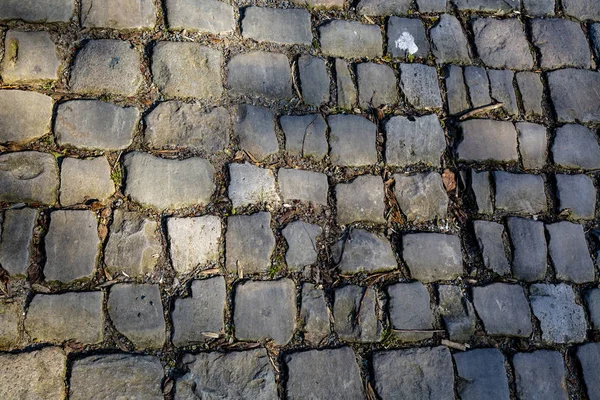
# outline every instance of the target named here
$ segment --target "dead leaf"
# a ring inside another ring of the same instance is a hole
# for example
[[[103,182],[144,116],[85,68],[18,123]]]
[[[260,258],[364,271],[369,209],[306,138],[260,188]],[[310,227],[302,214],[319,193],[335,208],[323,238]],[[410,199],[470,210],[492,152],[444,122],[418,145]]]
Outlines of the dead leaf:
[[[211,268],[213,269],[209,269],[201,271],[200,270],[200,275],[204,275],[217,274],[219,273],[219,269],[217,268]]]
[[[108,234],[108,228],[106,225],[102,224],[98,226],[98,234],[101,241],[104,241]]]
[[[442,175],[442,178],[444,186],[447,192],[450,192],[456,189],[457,184],[456,183],[455,175],[451,170],[447,169],[445,169]]]
[[[220,337],[219,333],[214,332],[210,332],[206,331],[205,332],[201,332],[201,335],[211,338],[215,338],[215,339]]]

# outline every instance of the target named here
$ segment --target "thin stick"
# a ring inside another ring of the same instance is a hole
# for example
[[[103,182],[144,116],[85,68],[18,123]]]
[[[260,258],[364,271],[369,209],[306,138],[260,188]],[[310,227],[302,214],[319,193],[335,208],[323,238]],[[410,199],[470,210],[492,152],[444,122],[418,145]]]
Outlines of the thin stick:
[[[442,339],[441,344],[454,349],[462,351],[466,351],[468,347],[467,345],[451,341],[446,339]]]
[[[459,121],[463,121],[478,114],[483,113],[494,110],[500,108],[505,104],[501,102],[498,103],[492,104],[491,104],[475,108],[468,111],[463,114],[459,117]]]

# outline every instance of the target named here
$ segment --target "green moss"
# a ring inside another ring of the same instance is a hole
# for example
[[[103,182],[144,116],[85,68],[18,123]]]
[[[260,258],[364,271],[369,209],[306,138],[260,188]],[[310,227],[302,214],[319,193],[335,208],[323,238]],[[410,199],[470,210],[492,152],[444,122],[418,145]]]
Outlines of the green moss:
[[[18,59],[19,43],[17,39],[11,39],[7,47],[7,57],[10,62],[16,63],[17,59]]]

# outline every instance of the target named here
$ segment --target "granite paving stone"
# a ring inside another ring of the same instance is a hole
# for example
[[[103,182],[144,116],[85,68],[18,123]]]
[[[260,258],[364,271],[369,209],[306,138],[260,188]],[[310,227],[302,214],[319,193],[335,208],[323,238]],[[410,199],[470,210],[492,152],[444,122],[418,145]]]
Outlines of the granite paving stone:
[[[228,83],[232,94],[265,97],[277,99],[289,99],[293,96],[292,89],[292,81],[289,60],[284,54],[259,51],[251,51],[251,52],[239,54],[233,57],[228,64]]]
[[[21,321],[23,312],[23,305],[19,302],[0,302],[0,347],[5,348],[15,348],[19,343],[19,329],[21,325]]]
[[[446,11],[447,0],[417,0],[418,10],[423,13],[434,12],[442,12]]]
[[[108,161],[105,157],[98,157],[96,158],[88,159],[66,158],[62,160],[61,169],[60,203],[64,206],[68,206],[86,202],[90,200],[97,200],[105,203],[115,192],[115,185],[111,177],[111,167]]]
[[[264,272],[268,269],[271,264],[270,258],[275,248],[275,238],[270,226],[271,222],[271,214],[267,212],[260,212],[250,215],[229,216],[227,220],[226,245],[226,268],[229,273],[239,274],[241,270],[245,274]]]
[[[49,132],[53,103],[52,99],[48,96],[38,93],[18,90],[0,90],[0,143],[11,142],[23,143],[28,142],[43,136]]]
[[[504,1],[500,0],[453,0],[456,5],[457,9],[462,11],[466,10],[471,11],[475,11],[492,12],[500,14],[505,14],[519,8],[519,1],[515,0],[508,0]]]
[[[330,98],[330,81],[325,61],[322,58],[309,56],[301,56],[298,60],[298,68],[302,91],[302,99],[308,104],[315,106],[320,106],[321,104],[328,103]]]
[[[438,22],[430,29],[431,50],[438,64],[443,64],[455,62],[461,64],[468,64],[471,60],[469,54],[469,50],[467,38],[459,21],[455,16],[448,14],[441,14]]]
[[[428,58],[430,46],[426,34],[424,24],[420,19],[412,18],[401,18],[393,16],[388,19],[387,30],[388,41],[387,46],[387,53],[393,57],[397,57],[402,59],[419,58]]]
[[[474,194],[479,214],[480,213],[485,213],[489,214],[493,212],[493,208],[491,198],[490,171],[486,171],[478,172],[474,170],[471,170],[471,188]]]
[[[294,282],[289,279],[282,279],[275,281],[246,281],[236,285],[233,318],[235,326],[235,334],[238,339],[244,341],[261,341],[265,339],[272,339],[275,344],[282,346],[291,340],[296,327],[296,288]],[[277,299],[276,303],[272,299]]]
[[[532,44],[538,48],[541,55],[540,66],[546,69],[552,69],[569,66],[583,68],[590,68],[591,64],[591,57],[589,45],[583,31],[578,22],[562,19],[532,19],[531,24]],[[556,39],[561,37],[561,41]]]
[[[570,216],[576,219],[593,219],[595,214],[595,208],[597,195],[595,187],[592,180],[589,176],[582,174],[578,175],[556,174],[557,195],[560,211],[569,210]]]
[[[32,208],[25,208],[21,209],[8,210],[4,212],[4,218],[0,220],[0,264],[5,271],[12,275],[18,274],[25,275],[30,262],[31,248],[33,240],[33,233],[34,227],[38,218],[38,211]]]
[[[5,47],[1,66],[0,75],[4,84],[27,83],[39,83],[58,79],[58,71],[60,63],[59,59],[57,55],[56,47],[48,32],[25,32],[10,30],[6,33],[4,41]]]
[[[509,70],[488,70],[488,76],[490,81],[491,93],[491,97],[497,102],[503,103],[502,110],[503,110],[510,115],[514,116],[518,116],[519,112],[516,95],[513,84],[514,78],[514,72]]]
[[[597,58],[600,58],[600,23],[594,23],[589,25],[588,31],[592,45],[592,47]]]
[[[429,282],[441,280],[451,280],[463,274],[463,268],[460,241],[459,237],[454,235],[437,233],[419,232],[421,233],[408,233],[403,235],[402,242],[402,256],[410,271],[412,278],[424,282]]]
[[[556,129],[556,133],[551,147],[554,163],[562,167],[580,169],[596,169],[600,168],[600,147],[597,136],[588,128],[582,125],[568,124]]]
[[[523,6],[527,15],[534,16],[550,16],[555,14],[555,0],[523,0]]]
[[[303,323],[304,341],[312,345],[317,345],[330,334],[330,325],[329,314],[323,290],[318,288],[315,284],[305,283],[302,286],[302,294],[300,315],[300,319]]]
[[[539,73],[524,71],[516,73],[516,78],[523,105],[525,113],[525,115],[531,115],[540,116],[544,114],[543,106],[544,90]]]
[[[511,270],[509,261],[505,247],[503,238],[504,234],[504,225],[491,221],[476,220],[478,221],[473,221],[473,225],[478,244],[483,256],[484,265],[497,274],[502,275],[509,274]]]
[[[183,274],[191,272],[198,266],[202,266],[217,263],[219,258],[221,237],[221,221],[218,217],[211,215],[206,215],[201,217],[181,218],[169,218],[167,221],[168,239],[170,255],[174,270],[179,274]]]
[[[464,80],[463,71],[461,67],[455,65],[451,65],[446,68],[444,79],[446,87],[446,98],[450,114],[459,114],[469,109],[470,107],[467,98],[467,91]]]
[[[278,181],[281,193],[284,201],[289,201],[298,200],[304,202],[309,202],[315,205],[320,205],[327,206],[328,184],[327,175],[321,173],[297,169],[289,169],[281,168],[278,172]]]
[[[336,81],[337,91],[337,100],[338,106],[344,109],[349,109],[353,107],[357,100],[357,90],[351,76],[348,63],[342,59],[336,58],[335,61]]]
[[[385,123],[386,141],[385,158],[388,165],[398,166],[403,167],[415,164],[422,163],[434,167],[439,167],[441,164],[441,158],[446,148],[446,141],[444,133],[437,115],[432,114],[419,117],[394,116]]]
[[[590,399],[597,399],[598,390],[600,389],[600,383],[597,366],[600,361],[600,345],[597,343],[588,343],[577,348],[577,357],[581,365],[583,377],[586,388],[586,392]]]
[[[377,163],[376,137],[377,131],[377,126],[367,119],[363,117],[355,115],[333,115],[328,117],[327,121],[330,128],[330,143],[331,149],[330,153],[331,161],[335,164],[346,166],[363,166]]]
[[[328,144],[326,135],[327,125],[324,118],[318,114],[311,114],[300,116],[282,116],[279,120],[280,124],[285,135],[285,148],[286,152],[292,155],[306,157],[312,157],[317,160],[321,160],[328,154]]]
[[[0,20],[20,19],[25,21],[34,22],[69,22],[75,13],[75,2],[72,0],[5,0],[0,5]]]
[[[394,175],[395,184],[394,189],[394,194],[401,211],[406,217],[408,221],[418,223],[431,220],[446,218],[449,200],[443,184],[441,175],[433,172],[410,175],[402,175],[398,174]]]
[[[442,107],[442,102],[436,69],[433,67],[421,64],[400,64],[400,87],[409,104],[418,109],[437,109]]]
[[[348,236],[341,239],[332,247],[332,256],[337,267],[343,274],[354,273],[365,271],[370,273],[381,271],[394,269],[398,266],[390,242],[382,235],[372,233],[361,229],[351,230]]]
[[[472,304],[463,293],[460,286],[446,285],[438,285],[438,294],[439,298],[438,309],[446,329],[448,332],[450,340],[461,342],[468,342],[475,332],[476,324],[475,310]]]
[[[546,274],[547,266],[547,253],[546,240],[544,230],[544,225],[542,222],[529,219],[512,217],[507,219],[508,230],[512,246],[512,268],[513,274],[518,280],[531,281],[542,280]]]
[[[376,16],[382,16],[392,14],[407,14],[412,7],[412,3],[407,0],[398,0],[394,1],[386,0],[360,0],[357,6],[357,10],[361,15]]]
[[[476,310],[483,323],[486,333],[493,335],[500,335],[524,337],[530,336],[532,332],[531,315],[530,308],[523,289],[520,285],[507,284],[501,283],[496,283],[485,286],[473,287],[473,302]]]
[[[364,24],[354,21],[332,20],[318,27],[321,47],[323,54],[334,57],[351,58],[373,58],[383,56],[383,41],[381,32],[378,25]]]
[[[155,24],[155,15],[156,11],[155,4],[152,0],[82,0],[81,5],[81,22],[84,27],[94,28],[130,29],[139,28],[153,28]]]
[[[389,286],[387,290],[389,297],[389,306],[390,322],[395,334],[400,340],[409,342],[422,340],[431,337],[432,333],[426,332],[433,329],[434,318],[430,303],[430,295],[425,286],[419,282],[413,282],[409,283],[399,283]],[[425,331],[423,332],[401,332],[410,330]]]
[[[129,339],[136,348],[161,348],[166,340],[165,323],[159,286],[155,284],[116,284],[111,287],[108,297],[107,310],[115,329]]]
[[[484,68],[476,66],[466,66],[464,69],[464,79],[467,86],[471,102],[473,107],[480,107],[491,104],[492,102],[490,95],[490,82],[486,71]]]
[[[382,336],[382,325],[378,315],[382,305],[381,304],[374,289],[353,285],[348,285],[334,289],[333,304],[334,330],[341,340],[352,342],[377,342],[381,340]]]
[[[224,329],[224,312],[226,300],[226,285],[223,277],[214,277],[208,279],[192,281],[190,288],[190,296],[185,298],[179,298],[175,300],[172,313],[173,327],[173,332],[172,341],[175,346],[185,346],[197,342],[201,343],[211,339],[211,334],[221,334]]]
[[[589,71],[581,69],[566,68],[547,73],[547,79],[551,97],[558,121],[563,122],[592,122],[600,120],[600,92],[594,89],[600,86],[600,72]]]
[[[485,161],[492,161],[505,162],[518,160],[517,143],[517,132],[514,125],[508,121],[498,121],[487,119],[472,119],[460,123],[460,128],[462,132],[462,140],[458,145],[456,149],[457,155],[460,160],[484,162]]]
[[[279,148],[274,126],[274,115],[269,109],[245,104],[237,107],[234,116],[234,131],[238,139],[241,148],[251,153],[256,159],[261,160],[278,152]]]
[[[295,44],[310,45],[313,39],[311,29],[311,17],[309,12],[304,9],[282,9],[263,7],[256,7],[252,6],[244,9],[243,16],[241,23],[241,29],[243,37],[261,41],[273,42],[281,44]]]
[[[35,151],[26,151],[0,155],[0,201],[14,202],[38,203],[51,205],[57,202],[58,198],[59,178],[59,171],[56,159],[52,155]]]
[[[542,169],[546,164],[547,150],[548,146],[547,141],[547,133],[546,129],[543,125],[526,122],[517,122],[516,126],[518,133],[519,150],[524,168],[527,169]]]
[[[515,174],[502,171],[496,171],[493,173],[496,187],[496,198],[495,205],[497,209],[516,214],[535,214],[547,211],[547,204],[543,179],[541,175],[524,174]]]
[[[281,232],[284,237],[288,246],[285,257],[288,269],[295,270],[301,270],[305,267],[316,263],[318,255],[317,237],[322,234],[322,228],[317,225],[308,223],[301,221],[294,221],[286,226]]]
[[[516,389],[519,398],[526,399],[544,398],[545,399],[568,399],[567,386],[563,358],[560,352],[547,350],[538,350],[530,353],[519,353],[515,354],[512,360],[515,372]]]
[[[584,296],[587,308],[589,314],[589,318],[593,328],[596,330],[600,329],[600,288],[593,288],[584,292]]]
[[[384,184],[381,177],[370,175],[363,175],[358,177],[351,182],[336,184],[335,189],[337,204],[337,224],[344,225],[361,221],[367,221],[379,223],[384,223],[385,219],[384,212],[385,208],[384,197]]]
[[[233,207],[243,207],[254,204],[271,203],[278,203],[280,199],[276,191],[275,182],[275,178],[272,170],[258,167],[248,163],[241,164],[233,163],[229,165],[230,184],[228,188],[228,197],[231,199]]]
[[[182,29],[213,33],[215,34],[232,32],[235,28],[234,9],[231,5],[223,1],[217,0],[166,0],[165,4],[166,10],[166,15],[169,28],[178,30]]]
[[[514,18],[505,19],[481,18],[477,18],[472,21],[472,26],[474,34],[474,40],[480,59],[488,66],[494,68],[503,68],[521,70],[528,70],[532,68],[534,63],[525,34],[524,26],[518,19]]]
[[[589,20],[600,21],[600,4],[593,0],[565,0],[563,4],[564,11],[566,15],[575,17],[581,20]]]
[[[585,237],[583,226],[565,221],[545,225],[549,238],[548,247],[550,258],[555,269],[557,280],[581,283],[593,281],[595,277],[595,273],[594,264],[590,255]]]
[[[510,399],[509,390],[509,385],[504,364],[504,356],[498,349],[492,348],[483,348],[453,354],[458,374],[458,378],[462,381],[462,385],[458,385],[458,393],[461,399],[468,400],[472,400],[486,398],[490,398],[506,400]]]
[[[363,109],[378,108],[383,105],[393,105],[398,102],[398,94],[396,77],[392,68],[388,66],[374,63],[361,63],[356,66],[356,70],[359,98],[359,104]]]

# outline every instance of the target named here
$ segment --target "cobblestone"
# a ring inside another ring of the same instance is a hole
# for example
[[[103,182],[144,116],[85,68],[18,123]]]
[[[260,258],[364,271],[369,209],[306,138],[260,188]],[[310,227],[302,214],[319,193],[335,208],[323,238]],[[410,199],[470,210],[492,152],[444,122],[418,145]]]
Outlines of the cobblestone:
[[[557,279],[579,283],[589,282],[594,280],[595,274],[594,265],[589,253],[582,225],[572,223],[564,221],[545,225],[549,235],[548,251],[555,270]]]
[[[154,2],[151,0],[82,0],[81,5],[82,13],[81,22],[84,27],[93,28],[108,28],[119,29],[142,28],[152,28],[155,23],[155,15],[156,11]]]
[[[510,213],[525,214],[535,214],[547,211],[547,205],[543,179],[540,175],[522,174],[513,174],[501,171],[497,171],[493,173],[496,186],[496,200],[495,204],[497,209],[504,210]]]
[[[58,166],[56,160],[52,155],[44,153],[32,151],[22,152],[5,154],[0,156],[0,201],[51,204],[56,203],[58,199],[59,177]]]
[[[592,89],[600,85],[600,73],[578,69],[572,69],[568,68],[550,72],[547,79],[551,97],[558,120],[562,122],[591,122],[600,120],[600,109],[597,104],[600,104],[600,94]]]
[[[500,283],[497,283],[486,286],[473,288],[473,302],[476,310],[483,323],[487,333],[494,335],[500,335],[526,337],[530,336],[532,332],[531,318],[531,314],[528,303],[523,290],[519,285],[513,285]]]
[[[523,0],[523,5],[527,15],[538,16],[547,16],[554,15],[555,1],[553,0]]]
[[[432,52],[435,57],[438,64],[442,64],[454,62],[462,64],[470,63],[470,59],[467,39],[460,23],[457,18],[449,14],[442,14],[437,24],[432,27],[430,31],[431,45]]]
[[[377,126],[365,118],[354,115],[334,115],[327,118],[330,129],[330,143],[331,149],[330,153],[331,161],[335,164],[346,166],[361,166],[373,164],[377,163],[376,138]]]
[[[584,381],[587,388],[587,393],[590,398],[594,398],[598,392],[599,386],[598,373],[597,366],[600,359],[600,346],[596,343],[589,343],[579,347],[577,350],[577,357],[581,365]]]
[[[544,91],[542,82],[538,73],[530,72],[525,71],[516,73],[516,78],[521,96],[526,116],[527,115],[535,115],[539,116],[543,115],[543,91]]]
[[[323,290],[319,289],[314,285],[309,283],[302,284],[302,301],[301,305],[300,318],[303,323],[304,339],[310,344],[317,345],[326,337],[330,334],[330,325],[329,314],[326,303]]]
[[[425,173],[406,176],[404,175],[394,175],[395,184],[394,193],[400,209],[406,217],[408,221],[413,221],[417,223],[430,220],[443,219],[446,217],[448,205],[448,198],[442,182],[442,177],[436,173]]]
[[[323,232],[320,226],[306,223],[302,221],[294,221],[286,226],[282,231],[282,233],[288,245],[288,249],[286,253],[286,262],[288,269],[297,270],[302,270],[304,267],[312,265],[317,261],[318,254],[316,241],[318,236]]]
[[[393,16],[388,21],[387,30],[388,34],[387,53],[394,57],[405,59],[413,57],[420,58],[428,58],[430,46],[427,39],[424,25],[421,20],[412,18],[401,18]]]
[[[454,341],[464,342],[468,342],[475,332],[476,324],[475,311],[473,306],[469,300],[464,296],[459,286],[445,285],[438,285],[439,307],[439,311],[450,339]]]
[[[280,118],[280,123],[285,135],[285,149],[288,153],[305,157],[312,157],[318,160],[324,159],[328,152],[328,144],[326,135],[327,125],[322,116],[310,114],[303,116],[284,116]]]
[[[305,102],[316,107],[329,102],[330,82],[329,76],[327,70],[327,66],[325,62],[322,58],[307,56],[301,56],[298,61],[299,74],[302,90],[302,97]]]
[[[352,342],[377,342],[381,340],[382,330],[382,325],[378,318],[378,312],[381,308],[377,295],[372,288],[367,288],[355,285],[347,285],[334,290],[333,314],[334,318],[334,330],[340,339]]]
[[[551,148],[555,164],[566,168],[589,169],[596,169],[600,168],[600,148],[597,137],[591,130],[586,127],[581,125],[568,124],[558,128]]]
[[[332,254],[337,266],[342,273],[356,273],[362,271],[370,272],[375,272],[393,269],[397,267],[396,259],[390,243],[384,236],[357,229],[349,233],[347,238],[343,238],[334,245],[332,249]]]
[[[423,282],[429,282],[439,280],[451,280],[462,274],[463,270],[460,241],[457,236],[444,234],[432,233],[408,233],[403,236],[402,256],[410,271],[413,278]]]
[[[38,93],[15,90],[0,90],[0,143],[9,142],[15,142],[19,143],[28,142],[43,136],[49,131],[52,114],[52,98]]]
[[[0,5],[0,20],[20,19],[25,21],[36,22],[68,22],[72,18],[75,11],[75,6],[74,1],[70,0],[5,0]]]
[[[519,2],[515,0],[509,0],[505,1],[497,0],[455,0],[456,7],[460,10],[479,11],[489,12],[493,12],[501,14],[506,13],[519,8]]]
[[[446,147],[445,135],[438,118],[435,114],[418,117],[410,118],[402,116],[396,116],[389,119],[385,125],[385,131],[387,135],[385,154],[386,161],[388,165],[398,166],[403,167],[419,163],[423,163],[429,166],[438,167],[441,165],[441,158]]]
[[[568,397],[563,359],[560,353],[556,351],[543,350],[539,350],[531,353],[517,353],[513,358],[517,393],[520,398],[536,398],[559,399],[567,399]]]
[[[390,322],[398,339],[405,341],[419,341],[431,337],[432,333],[425,332],[432,329],[434,320],[432,311],[430,305],[430,297],[426,287],[421,282],[412,282],[410,283],[400,283],[389,286],[387,289],[389,296],[389,304]],[[413,330],[424,332],[409,332]]]
[[[56,80],[58,77],[58,70],[60,62],[56,53],[56,47],[50,36],[47,32],[23,32],[11,30],[6,33],[4,41],[5,45],[5,51],[1,66],[1,73],[2,79],[5,84],[23,83],[32,83]]]
[[[244,164],[229,164],[230,183],[228,189],[228,195],[231,200],[234,207],[243,207],[254,204],[277,202],[280,200],[275,187],[275,178],[272,170],[257,167],[251,164],[246,163]]]
[[[540,169],[544,167],[546,163],[547,149],[547,137],[546,128],[542,125],[526,122],[518,122],[516,126],[518,134],[519,149],[523,165],[525,169]]]
[[[347,62],[341,59],[336,59],[335,62],[336,79],[337,91],[337,102],[340,107],[346,109],[351,109],[357,100],[357,91],[349,71],[349,66]]]
[[[490,81],[491,91],[491,97],[497,102],[503,103],[502,109],[512,116],[519,116],[519,111],[515,91],[513,86],[514,72],[509,70],[488,70],[488,76]]]
[[[325,174],[309,171],[294,169],[285,169],[281,168],[278,173],[278,181],[282,196],[284,201],[297,200],[305,202],[309,202],[315,205],[320,205],[327,206],[328,184],[327,177]]]
[[[241,22],[241,28],[243,37],[261,41],[275,42],[281,44],[297,44],[308,45],[312,44],[311,21],[310,15],[307,10],[301,9],[281,9],[262,7],[249,7],[244,10],[244,16]]]
[[[517,144],[517,133],[513,124],[507,121],[497,121],[485,119],[475,119],[463,122],[460,125],[463,137],[456,150],[458,158],[462,160],[483,162],[488,160],[501,162],[518,161]]]
[[[464,384],[458,387],[458,393],[461,399],[468,400],[472,400],[484,398],[491,398],[508,400],[510,398],[509,394],[508,381],[504,364],[504,357],[498,349],[475,349],[467,352],[457,353],[453,356],[455,361],[459,379],[463,380]]]
[[[67,206],[85,202],[94,199],[104,202],[115,193],[115,185],[111,178],[111,168],[106,157],[98,157],[91,159],[84,159],[66,158],[62,160],[61,168],[60,202],[63,206]]]
[[[368,25],[353,21],[333,20],[319,27],[320,42],[322,51],[325,55],[336,57],[351,58],[373,58],[383,56],[383,44],[382,35],[379,27],[375,25]]]
[[[249,152],[256,158],[260,160],[278,152],[278,143],[274,128],[274,117],[271,111],[265,108],[248,105],[241,105],[238,108],[234,118],[234,131],[238,138],[241,148]]]
[[[229,72],[228,77],[228,84],[233,94],[246,94],[260,97],[265,96],[270,98],[283,99],[288,99],[292,97],[291,78],[291,72],[288,58],[284,54],[261,52],[263,51],[255,51],[237,55],[232,58],[228,65]]]
[[[0,347],[10,347],[8,348],[16,347],[19,341],[19,329],[21,322],[21,317],[23,313],[23,305],[16,302],[11,303],[9,302],[2,302],[0,305]]]
[[[275,247],[275,238],[270,227],[271,219],[271,214],[266,212],[260,212],[252,215],[234,216],[229,217],[227,221],[226,246],[226,268],[231,273],[257,273],[266,271],[270,265],[270,259]]]
[[[471,177],[471,187],[475,196],[478,212],[483,213],[493,213],[493,208],[491,198],[490,173],[487,171],[479,172],[472,170]]]
[[[12,275],[18,274],[25,275],[29,265],[33,235],[33,230],[39,213],[34,209],[30,208],[24,208],[19,210],[9,210],[5,211],[3,220],[0,220],[0,264],[5,271]]]
[[[180,29],[195,30],[202,32],[207,32],[215,34],[232,32],[235,28],[234,9],[231,5],[219,0],[203,0],[199,2],[194,0],[166,0],[165,5],[167,12],[167,20],[170,28],[180,30]]]
[[[589,314],[589,318],[592,325],[595,330],[600,329],[600,289],[596,288],[593,288],[586,291],[584,296],[587,307]]]
[[[467,99],[467,91],[464,80],[463,71],[461,67],[453,65],[449,65],[446,71],[444,78],[446,87],[447,101],[450,114],[459,114],[470,108]]]
[[[337,201],[337,221],[339,225],[344,225],[360,221],[368,221],[380,223],[385,223],[384,210],[385,210],[384,197],[384,184],[380,177],[369,175],[358,176],[354,181],[348,183],[344,183],[336,185],[335,189]]]
[[[600,21],[600,5],[596,2],[592,0],[565,0],[563,7],[566,15],[572,16],[581,20],[586,20],[588,19],[593,20]]]
[[[513,274],[517,279],[527,281],[534,281],[543,279],[546,273],[547,267],[547,255],[546,240],[544,232],[544,227],[542,222],[529,219],[517,218],[512,217],[507,219],[508,231],[510,236],[513,249],[513,257],[512,262]]]
[[[475,232],[479,246],[483,256],[484,265],[499,275],[505,275],[510,273],[510,264],[507,257],[503,239],[504,229],[504,225],[491,221],[483,221],[479,220],[473,222]]]
[[[438,83],[437,73],[434,67],[420,64],[400,64],[401,77],[400,82],[400,87],[408,102],[414,107],[418,109],[436,109],[442,107],[442,101]]]
[[[588,175],[576,175],[556,174],[557,194],[559,202],[559,207],[560,211],[569,210],[571,216],[576,219],[593,219],[595,214],[595,207],[597,195],[593,182]]]
[[[383,105],[392,105],[398,102],[398,97],[396,77],[392,68],[387,66],[374,63],[361,63],[356,66],[357,82],[358,82],[359,104],[363,109],[377,108]]]
[[[488,66],[494,68],[502,68],[522,70],[533,68],[533,60],[525,34],[523,24],[517,19],[508,19],[500,20],[489,18],[477,18],[472,23],[475,44],[479,55],[482,61]]]
[[[410,1],[406,0],[393,1],[387,0],[360,0],[357,7],[358,12],[362,15],[370,15],[377,16],[395,14],[407,14],[412,5]]]
[[[464,69],[464,79],[467,86],[473,107],[481,107],[492,103],[490,95],[490,85],[488,76],[486,71],[484,68],[475,66],[466,66]]]
[[[590,62],[591,56],[588,43],[579,23],[572,21],[560,19],[535,19],[531,21],[532,43],[539,49],[541,56],[540,66],[543,68],[552,69],[568,66],[584,68],[590,68]],[[552,40],[558,37],[564,38],[564,40]]]
[[[188,273],[198,266],[204,266],[208,264],[212,264],[218,262],[221,237],[221,222],[218,217],[210,215],[190,218],[168,218],[167,224],[170,255],[174,270],[180,274]]]

